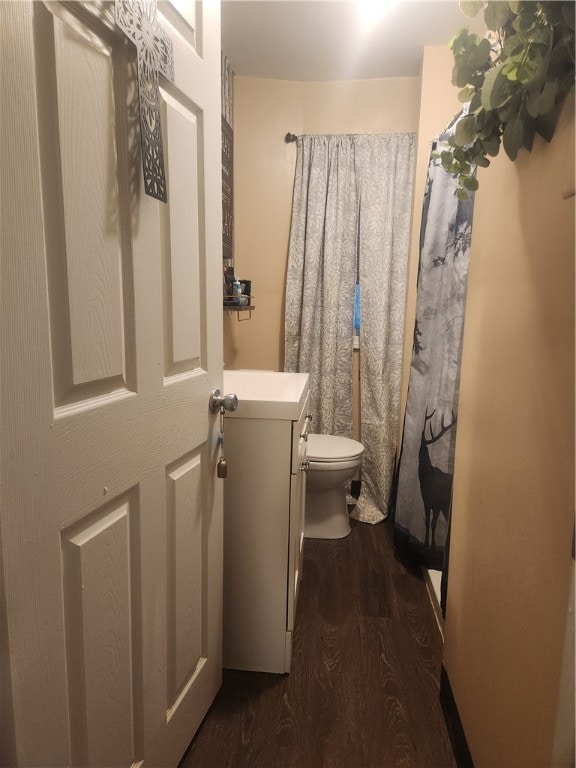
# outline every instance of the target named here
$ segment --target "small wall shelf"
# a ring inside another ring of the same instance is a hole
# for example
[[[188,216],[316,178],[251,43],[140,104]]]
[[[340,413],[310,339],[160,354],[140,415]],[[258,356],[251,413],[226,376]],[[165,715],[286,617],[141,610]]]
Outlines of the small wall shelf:
[[[223,308],[226,313],[228,311],[237,314],[238,321],[248,320],[251,319],[251,314],[255,307],[255,306],[252,302],[253,298],[251,295],[249,304],[244,305],[240,305],[231,303],[227,303],[224,300]],[[246,318],[241,318],[239,314],[244,312],[249,312],[249,316]]]

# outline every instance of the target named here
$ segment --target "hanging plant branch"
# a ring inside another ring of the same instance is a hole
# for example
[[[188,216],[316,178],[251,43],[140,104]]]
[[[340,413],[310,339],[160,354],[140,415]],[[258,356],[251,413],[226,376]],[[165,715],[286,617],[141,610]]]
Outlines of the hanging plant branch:
[[[452,83],[460,88],[458,99],[468,106],[467,114],[458,121],[454,135],[449,140],[450,148],[440,154],[443,167],[457,178],[458,186],[455,194],[461,199],[466,199],[469,191],[477,189],[476,166],[485,167],[490,164],[489,158],[498,155],[501,144],[510,159],[515,160],[521,148],[531,151],[536,132],[549,142],[553,137],[562,104],[567,94],[574,91],[575,4],[573,0],[541,2],[530,0],[511,2],[465,2],[461,0],[460,6],[465,15],[472,17],[483,11],[488,33],[482,40],[464,28],[455,35],[449,45],[454,57]]]

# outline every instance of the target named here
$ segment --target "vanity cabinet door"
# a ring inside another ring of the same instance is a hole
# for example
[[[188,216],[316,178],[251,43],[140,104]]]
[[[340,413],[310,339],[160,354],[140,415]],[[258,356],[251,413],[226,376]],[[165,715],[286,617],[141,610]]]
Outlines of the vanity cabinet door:
[[[228,465],[228,475],[224,483],[224,667],[265,672],[285,673],[290,671],[292,639],[299,581],[301,572],[306,484],[305,468],[307,441],[304,435],[306,427],[306,406],[299,420],[227,417],[225,428],[225,448]]]
[[[286,628],[289,537],[289,523],[291,448],[291,421],[283,420],[232,417],[225,421],[225,448],[229,473],[224,483],[224,626],[223,653],[224,667],[266,672],[284,672],[289,653]]]

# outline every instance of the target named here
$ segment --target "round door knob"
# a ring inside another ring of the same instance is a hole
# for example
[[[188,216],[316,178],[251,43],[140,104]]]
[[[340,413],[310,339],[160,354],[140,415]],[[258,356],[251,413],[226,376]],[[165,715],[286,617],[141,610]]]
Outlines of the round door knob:
[[[219,389],[215,389],[210,395],[209,404],[210,409],[213,413],[217,413],[222,407],[225,410],[233,412],[238,408],[238,399],[236,394],[232,393],[223,396]]]

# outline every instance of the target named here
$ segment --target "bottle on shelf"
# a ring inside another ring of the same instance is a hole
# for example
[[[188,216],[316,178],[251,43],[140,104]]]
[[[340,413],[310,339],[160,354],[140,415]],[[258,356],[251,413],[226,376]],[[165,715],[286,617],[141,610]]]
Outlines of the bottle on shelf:
[[[233,303],[236,305],[241,305],[242,301],[241,294],[241,284],[238,279],[234,279],[232,283],[232,289]]]

